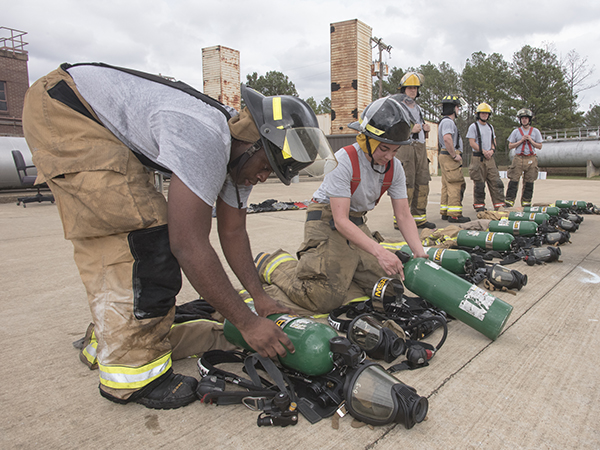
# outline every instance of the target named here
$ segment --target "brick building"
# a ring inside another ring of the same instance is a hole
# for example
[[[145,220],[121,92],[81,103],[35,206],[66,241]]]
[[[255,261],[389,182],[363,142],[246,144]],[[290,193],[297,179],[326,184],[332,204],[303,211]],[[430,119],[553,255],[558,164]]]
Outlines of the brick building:
[[[0,136],[23,136],[22,121],[23,105],[25,94],[29,86],[28,73],[28,54],[24,48],[27,43],[23,39],[25,32],[4,27],[0,27]]]

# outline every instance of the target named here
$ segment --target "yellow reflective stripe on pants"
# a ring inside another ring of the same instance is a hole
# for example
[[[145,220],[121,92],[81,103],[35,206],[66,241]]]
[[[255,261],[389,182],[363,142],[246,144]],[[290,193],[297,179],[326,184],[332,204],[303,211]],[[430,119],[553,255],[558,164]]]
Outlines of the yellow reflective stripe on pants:
[[[106,365],[99,364],[100,376],[100,383],[105,386],[115,389],[139,389],[145,386],[155,379],[162,375],[171,368],[172,364],[171,355],[171,351],[165,355],[154,361],[146,365],[139,367],[133,367]]]
[[[95,340],[92,342],[83,349],[81,353],[91,366],[97,364],[97,347],[98,343]]]
[[[265,268],[264,278],[267,283],[271,284],[271,275],[278,266],[284,262],[289,261],[296,261],[294,257],[288,253],[284,253],[279,255],[269,262]]]
[[[407,242],[394,242],[396,243],[388,242],[383,242],[379,244],[384,247],[386,249],[392,251],[396,251],[401,250],[401,249],[404,245],[408,245]]]
[[[447,215],[453,217],[462,216],[462,206],[448,206],[447,213]]]

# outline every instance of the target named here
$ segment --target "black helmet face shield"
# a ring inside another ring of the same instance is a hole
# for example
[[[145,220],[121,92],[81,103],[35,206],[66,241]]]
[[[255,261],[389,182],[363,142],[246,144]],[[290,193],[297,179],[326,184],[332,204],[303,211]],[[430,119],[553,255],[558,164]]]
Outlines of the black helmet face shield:
[[[404,94],[396,94],[388,97],[381,98],[371,103],[363,112],[359,120],[348,125],[350,128],[360,132],[378,141],[394,145],[404,145],[410,143],[411,130],[414,125],[407,107],[405,103],[414,101]]]
[[[310,165],[318,158],[335,161],[332,150],[324,134],[319,128],[316,116],[310,107],[303,100],[287,95],[267,97],[242,84],[242,96],[253,118],[261,136],[261,141],[273,170],[284,184],[289,185],[292,179],[303,169]]]

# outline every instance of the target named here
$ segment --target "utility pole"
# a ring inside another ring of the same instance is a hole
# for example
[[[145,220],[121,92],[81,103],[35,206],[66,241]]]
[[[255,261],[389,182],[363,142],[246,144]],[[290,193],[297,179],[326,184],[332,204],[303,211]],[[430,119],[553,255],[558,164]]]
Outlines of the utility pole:
[[[382,98],[383,80],[383,72],[384,74],[382,56],[383,51],[387,51],[390,55],[391,53],[392,46],[386,45],[381,38],[373,37],[372,36],[371,41],[375,43],[373,48],[378,47],[379,53],[379,61],[378,59],[379,66],[379,70],[377,71],[377,75],[379,79],[379,94],[378,98]]]

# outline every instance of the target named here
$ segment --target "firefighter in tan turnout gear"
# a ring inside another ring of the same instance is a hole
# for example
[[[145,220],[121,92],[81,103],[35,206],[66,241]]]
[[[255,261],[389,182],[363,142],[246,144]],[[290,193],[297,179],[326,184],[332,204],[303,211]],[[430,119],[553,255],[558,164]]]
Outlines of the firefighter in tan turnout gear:
[[[542,149],[542,136],[539,130],[531,126],[533,115],[531,109],[523,108],[517,114],[521,126],[512,132],[508,139],[508,149],[515,149],[515,155],[507,173],[509,181],[506,193],[506,202],[507,206],[514,206],[519,186],[519,179],[523,176],[523,186],[521,198],[521,206],[531,206],[534,187],[534,183],[538,176],[538,165],[536,151]]]
[[[462,203],[466,186],[465,180],[462,171],[462,163],[463,143],[455,122],[462,104],[461,99],[454,95],[447,95],[442,100],[442,117],[438,126],[438,139],[440,150],[439,163],[441,168],[442,184],[440,204],[440,211],[442,219],[454,223],[464,223],[470,221],[470,218],[463,216],[463,210]]]
[[[408,141],[413,126],[408,108],[404,103],[406,96],[397,94],[374,101],[362,113],[359,121],[351,123],[349,127],[358,131],[357,142],[336,152],[337,167],[325,175],[323,182],[313,196],[313,200],[308,209],[304,232],[304,241],[297,252],[298,260],[282,249],[272,254],[260,253],[255,260],[263,282],[275,285],[294,303],[307,310],[326,313],[357,297],[371,294],[374,285],[381,277],[402,275],[402,264],[396,255],[383,247],[366,224],[366,213],[373,209],[385,192],[389,195],[400,231],[416,257],[427,257],[420,241],[418,231],[409,210],[404,173],[401,163],[394,157],[400,145]]]
[[[65,64],[33,84],[26,95],[23,117],[25,135],[38,171],[38,182],[47,182],[55,197],[66,237],[74,245],[74,257],[86,290],[95,328],[84,345],[84,360],[99,369],[101,396],[117,403],[137,402],[151,408],[168,409],[181,407],[196,400],[196,378],[173,373],[172,360],[183,339],[188,352],[178,352],[180,358],[226,345],[221,324],[211,321],[194,320],[186,334],[173,327],[176,297],[182,285],[181,268],[198,293],[241,331],[246,341],[263,356],[283,355],[294,348],[286,334],[265,316],[273,313],[290,311],[264,293],[252,257],[246,228],[246,203],[252,187],[274,171],[285,184],[318,156],[330,156],[330,149],[310,107],[299,99],[287,96],[266,97],[242,85],[242,96],[247,107],[239,114],[181,82],[172,82],[157,76],[97,63],[72,65]],[[259,315],[252,314],[231,284],[209,239],[214,205],[222,250],[236,276],[252,295]],[[168,201],[153,186],[153,173],[147,167],[171,173]]]
[[[436,228],[435,223],[427,221],[427,205],[428,201],[430,176],[426,145],[426,138],[431,128],[424,120],[422,110],[415,100],[419,97],[424,78],[421,73],[409,72],[403,76],[398,90],[409,97],[406,102],[411,118],[414,123],[411,133],[412,141],[406,145],[401,145],[396,156],[402,163],[406,178],[408,202],[411,209],[411,213],[416,223],[418,228]]]
[[[488,122],[493,110],[490,105],[486,103],[480,103],[476,110],[476,121],[470,125],[466,136],[468,139],[473,152],[469,169],[469,173],[470,177],[473,182],[473,189],[474,207],[475,211],[485,211],[485,191],[486,183],[489,190],[494,210],[497,210],[505,206],[504,197],[504,186],[501,180],[494,156],[496,148],[496,138],[493,126]]]

